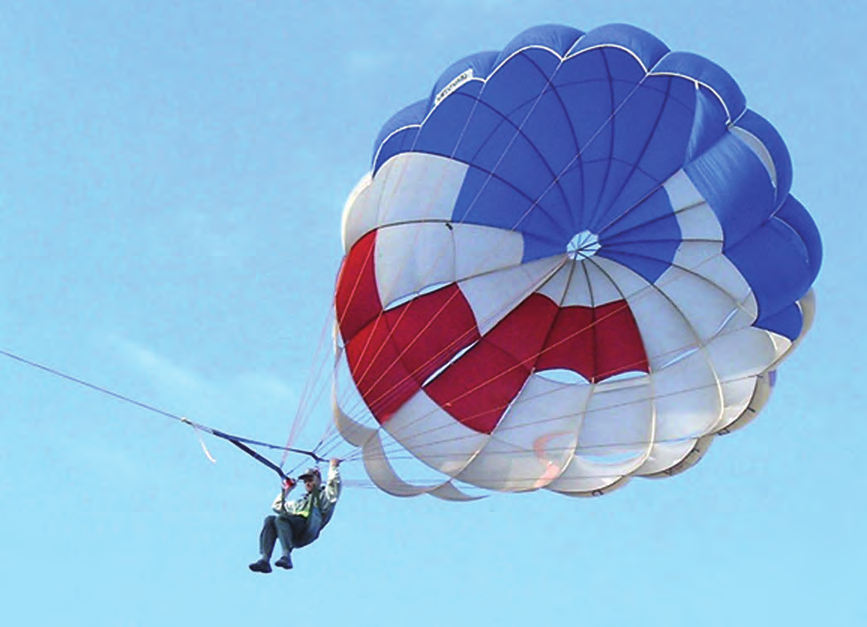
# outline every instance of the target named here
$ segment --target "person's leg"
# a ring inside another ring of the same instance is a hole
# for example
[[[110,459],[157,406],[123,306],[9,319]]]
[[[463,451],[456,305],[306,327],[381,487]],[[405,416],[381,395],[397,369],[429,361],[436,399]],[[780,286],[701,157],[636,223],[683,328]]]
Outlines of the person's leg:
[[[267,573],[271,572],[270,560],[278,535],[277,525],[275,523],[277,517],[273,515],[265,517],[259,539],[260,556],[259,560],[249,565],[250,570],[257,572]]]
[[[301,538],[306,528],[307,522],[305,518],[298,516],[289,516],[285,517],[278,517],[275,522],[276,531],[281,543],[283,554],[275,563],[276,566],[287,569],[292,569],[291,553],[296,544],[296,540]]]
[[[268,562],[271,558],[276,541],[279,535],[279,517],[272,515],[268,515],[264,521],[259,540],[260,555]]]

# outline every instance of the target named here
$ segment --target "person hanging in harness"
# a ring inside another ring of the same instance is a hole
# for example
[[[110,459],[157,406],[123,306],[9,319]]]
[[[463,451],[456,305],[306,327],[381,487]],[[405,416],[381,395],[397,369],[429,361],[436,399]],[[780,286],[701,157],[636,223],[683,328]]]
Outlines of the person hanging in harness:
[[[280,540],[283,555],[275,562],[275,566],[286,569],[292,569],[291,551],[295,548],[302,547],[313,542],[332,517],[341,489],[341,483],[338,467],[341,460],[334,458],[330,462],[327,478],[323,487],[319,468],[311,468],[298,478],[305,483],[306,492],[304,496],[296,500],[287,500],[287,496],[297,483],[291,479],[284,480],[281,492],[272,503],[272,508],[276,515],[270,515],[265,518],[259,539],[260,559],[248,566],[251,571],[269,574],[272,570],[270,561],[276,540]]]

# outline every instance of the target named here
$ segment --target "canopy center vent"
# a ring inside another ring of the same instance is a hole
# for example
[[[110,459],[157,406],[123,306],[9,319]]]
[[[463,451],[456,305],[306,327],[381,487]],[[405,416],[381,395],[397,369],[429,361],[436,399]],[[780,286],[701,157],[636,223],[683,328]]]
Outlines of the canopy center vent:
[[[569,242],[567,246],[567,254],[574,260],[583,260],[594,256],[600,247],[598,236],[587,229],[576,234]]]

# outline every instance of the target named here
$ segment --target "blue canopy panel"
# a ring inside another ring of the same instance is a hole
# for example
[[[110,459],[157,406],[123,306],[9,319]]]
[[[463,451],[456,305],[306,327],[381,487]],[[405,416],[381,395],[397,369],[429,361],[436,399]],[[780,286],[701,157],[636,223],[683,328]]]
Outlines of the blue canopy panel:
[[[775,188],[775,206],[782,204],[788,196],[791,187],[793,175],[792,164],[788,150],[782,138],[775,128],[765,119],[751,110],[746,110],[736,123],[734,128],[744,131],[755,138],[758,143],[766,152],[771,161]]]
[[[615,23],[585,33],[562,26],[538,26],[519,35],[501,51],[471,55],[452,65],[438,80],[429,98],[402,111],[382,127],[373,166],[374,173],[393,156],[410,151],[438,155],[466,164],[467,170],[451,218],[456,222],[483,225],[519,232],[524,238],[524,262],[562,254],[575,235],[588,231],[598,238],[598,255],[617,261],[653,283],[668,269],[683,238],[663,184],[682,168],[717,217],[724,236],[723,251],[752,286],[761,311],[758,325],[793,339],[801,329],[795,301],[809,288],[821,261],[821,246],[815,226],[803,207],[788,195],[792,177],[790,158],[781,137],[767,121],[746,108],[744,96],[733,79],[720,67],[694,54],[670,51],[659,39],[635,27]],[[765,262],[763,254],[772,245],[781,252]]]
[[[772,216],[726,253],[750,284],[758,301],[759,313],[755,326],[781,334],[792,339],[797,338],[800,333],[802,322],[800,310],[794,302],[807,292],[818,274],[822,255],[822,248],[817,228],[804,207],[794,197],[789,196],[783,206]]]

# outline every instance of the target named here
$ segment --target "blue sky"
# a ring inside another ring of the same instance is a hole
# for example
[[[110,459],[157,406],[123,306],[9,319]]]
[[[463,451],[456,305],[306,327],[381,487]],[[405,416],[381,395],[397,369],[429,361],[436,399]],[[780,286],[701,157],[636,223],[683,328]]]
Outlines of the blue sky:
[[[257,577],[245,567],[256,555],[258,529],[278,485],[274,475],[220,440],[205,440],[217,463],[210,464],[188,426],[0,356],[0,547],[4,614],[11,625],[229,625],[273,622],[399,625],[552,624],[857,625],[867,623],[867,612],[859,602],[865,513],[859,444],[865,439],[861,315],[864,308],[863,125],[866,9],[861,4],[778,1],[562,2],[431,1],[385,2],[82,0],[0,2],[0,341],[0,347],[150,405],[230,432],[279,443],[286,440],[322,331],[340,258],[340,216],[346,196],[367,169],[377,131],[395,110],[422,97],[451,61],[479,50],[499,48],[526,27],[555,21],[585,30],[611,22],[629,22],[652,32],[674,49],[693,51],[720,63],[737,79],[751,107],[772,122],[785,138],[795,165],[793,192],[810,210],[822,232],[826,259],[817,283],[818,317],[812,333],[782,369],[773,399],[757,422],[717,442],[697,468],[667,481],[638,481],[602,499],[576,500],[545,493],[495,497],[462,506],[427,498],[403,500],[350,486],[321,541],[295,555],[296,570]],[[325,401],[311,415],[314,431],[330,419]],[[347,479],[365,478],[359,464],[344,465]]]

